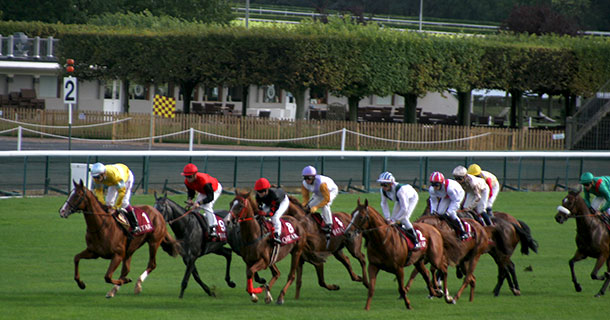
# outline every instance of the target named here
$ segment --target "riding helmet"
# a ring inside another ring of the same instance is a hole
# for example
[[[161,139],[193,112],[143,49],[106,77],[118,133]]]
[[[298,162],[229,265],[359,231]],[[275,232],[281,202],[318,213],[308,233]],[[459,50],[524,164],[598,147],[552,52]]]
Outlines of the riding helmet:
[[[98,162],[98,163],[93,164],[91,168],[91,173],[92,177],[96,177],[106,172],[106,170],[105,166],[101,163]]]
[[[259,178],[255,183],[254,189],[256,190],[254,191],[260,191],[265,190],[270,188],[270,182],[265,178]]]
[[[580,184],[587,184],[592,182],[594,178],[594,175],[590,172],[586,172],[582,174],[580,178]]]
[[[472,175],[477,176],[481,174],[481,169],[479,165],[475,164],[471,164],[468,168],[468,169],[467,173]]]
[[[185,176],[189,176],[197,173],[198,172],[198,168],[194,164],[190,163],[185,166],[181,175]]]
[[[385,171],[387,172],[382,172],[377,180],[377,182],[382,183],[391,183],[395,182],[395,179],[392,173]]]
[[[453,171],[453,176],[462,177],[466,176],[467,172],[468,173],[466,168],[463,166],[457,166]]]
[[[443,183],[445,180],[444,175],[440,172],[436,171],[432,173],[429,180],[431,181],[429,182],[436,182]]]
[[[316,167],[311,166],[306,166],[302,171],[302,176],[314,176],[318,173],[317,172],[315,168]]]

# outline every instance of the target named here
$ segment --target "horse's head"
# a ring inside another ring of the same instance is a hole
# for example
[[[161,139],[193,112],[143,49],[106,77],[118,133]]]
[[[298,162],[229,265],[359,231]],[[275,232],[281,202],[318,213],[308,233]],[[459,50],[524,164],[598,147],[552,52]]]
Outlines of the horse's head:
[[[160,197],[157,197],[157,193],[156,192],[154,193],[155,201],[154,208],[160,212],[163,216],[165,221],[168,221],[172,219],[172,212],[174,211],[172,208],[172,203],[174,202],[167,198],[167,193]]]
[[[352,226],[359,230],[364,230],[369,229],[370,221],[370,216],[368,203],[368,199],[365,199],[364,203],[360,203],[360,197],[357,201],[357,206],[351,214],[351,219],[350,223],[346,229],[348,232]]]
[[[236,195],[229,205],[230,205],[229,213],[226,218],[232,221],[243,219],[248,217],[253,216],[252,201],[250,192],[243,192],[236,190]]]
[[[82,180],[78,184],[73,180],[74,188],[69,195],[68,198],[59,210],[60,217],[65,218],[72,214],[76,212],[85,210],[86,206],[87,194],[86,195],[87,190]]]
[[[562,204],[557,207],[557,213],[555,217],[556,222],[562,224],[573,215],[583,214],[577,208],[577,203],[580,201],[584,201],[579,196],[580,191],[576,191],[570,190],[567,196],[562,200]]]

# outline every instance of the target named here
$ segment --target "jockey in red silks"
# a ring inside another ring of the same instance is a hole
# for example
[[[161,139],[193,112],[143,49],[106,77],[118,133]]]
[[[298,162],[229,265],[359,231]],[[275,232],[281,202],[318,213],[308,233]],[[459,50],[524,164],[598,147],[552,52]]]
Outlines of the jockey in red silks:
[[[185,176],[184,183],[188,191],[187,200],[188,206],[192,206],[194,208],[201,208],[204,212],[203,214],[208,224],[209,230],[209,235],[212,237],[217,237],[216,229],[217,223],[214,213],[213,206],[222,193],[222,187],[217,179],[205,173],[199,172],[197,167],[194,164],[190,163],[185,166],[181,175]],[[198,195],[195,201],[193,200],[197,191]]]
[[[94,163],[91,168],[91,174],[95,184],[94,190],[97,199],[103,204],[105,204],[114,210],[118,210],[123,211],[124,215],[132,227],[132,233],[138,233],[140,231],[134,209],[130,204],[131,191],[134,181],[134,176],[131,170],[125,165],[120,163],[109,165],[105,165],[101,163]],[[108,187],[106,196],[104,199],[104,186]]]
[[[430,183],[429,191],[430,197],[430,213],[434,215],[437,214],[443,214],[449,217],[450,224],[456,231],[458,238],[465,240],[468,236],[461,220],[457,215],[457,211],[464,198],[465,194],[464,190],[457,181],[450,179],[445,179],[444,175],[438,171],[432,173],[429,179]]]
[[[410,221],[410,217],[416,206],[419,198],[416,190],[410,184],[401,184],[395,181],[394,176],[389,172],[382,172],[377,180],[380,184],[381,202],[380,204],[385,218],[392,223],[400,223],[405,232],[413,242],[414,246],[413,250],[417,250],[421,249],[416,233]],[[394,205],[391,216],[388,201],[388,200],[397,202]]]
[[[463,208],[467,210],[474,211],[477,215],[482,216],[486,225],[492,225],[490,217],[485,210],[488,202],[489,192],[489,187],[483,179],[476,177],[467,173],[467,169],[463,166],[457,166],[453,171],[453,175],[455,179],[463,188],[466,194]]]
[[[319,175],[313,166],[307,166],[302,171],[303,180],[301,190],[303,202],[303,206],[310,209],[311,212],[316,212],[320,207],[322,210],[321,215],[325,224],[322,228],[326,235],[329,239],[332,228],[333,222],[331,206],[339,191],[338,187],[331,178],[323,175]],[[313,196],[309,199],[312,192]]]
[[[606,214],[606,215],[610,215],[610,176],[602,176],[596,177],[590,172],[586,172],[581,175],[580,182],[583,186],[583,197],[588,207]],[[595,196],[592,202],[590,201],[590,197],[591,193]]]
[[[486,207],[485,209],[488,216],[493,217],[493,205],[499,193],[501,188],[498,180],[496,176],[490,172],[482,170],[479,165],[475,164],[471,164],[468,168],[468,174],[484,179],[487,184],[489,188],[489,195]]]
[[[287,210],[290,202],[287,194],[281,188],[271,188],[269,181],[265,178],[260,178],[255,182],[256,200],[261,211],[265,212],[267,216],[270,216],[274,227],[274,236],[273,241],[277,244],[281,244],[281,223],[280,218]]]

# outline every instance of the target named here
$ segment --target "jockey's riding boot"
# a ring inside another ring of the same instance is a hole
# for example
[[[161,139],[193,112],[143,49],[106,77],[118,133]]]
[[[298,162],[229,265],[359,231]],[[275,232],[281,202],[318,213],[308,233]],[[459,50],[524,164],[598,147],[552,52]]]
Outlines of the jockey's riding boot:
[[[410,240],[413,242],[414,246],[412,250],[416,251],[417,250],[421,249],[421,247],[417,238],[417,236],[415,231],[413,228],[409,229],[408,229],[404,226],[401,227],[405,230],[406,235],[410,238]]]
[[[273,244],[280,245],[281,245],[282,241],[281,240],[281,235],[276,233],[274,233],[274,236],[272,240]]]
[[[482,212],[481,215],[484,221],[486,226],[491,226],[493,224],[491,220],[491,218],[486,208],[486,212]],[[488,210],[491,211],[491,209]]]
[[[462,240],[466,240],[468,237],[468,235],[465,230],[462,222],[459,218],[455,219],[456,220],[451,219],[453,227],[454,227],[458,236],[458,239]]]
[[[324,232],[327,239],[330,239],[331,235],[331,226],[327,224],[324,224],[321,228],[323,232]]]
[[[139,228],[135,214],[134,210],[129,206],[126,208],[121,208],[119,209],[124,215],[127,219],[132,228],[132,233],[136,233],[140,231]]]

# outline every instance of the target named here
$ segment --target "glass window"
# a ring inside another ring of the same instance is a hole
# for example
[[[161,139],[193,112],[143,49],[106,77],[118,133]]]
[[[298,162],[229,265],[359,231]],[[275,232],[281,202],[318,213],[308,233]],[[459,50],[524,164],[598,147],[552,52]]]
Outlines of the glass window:
[[[239,102],[243,100],[243,90],[242,86],[237,86],[235,87],[229,87],[228,90],[227,101],[235,101]]]
[[[204,101],[219,101],[220,94],[220,90],[219,87],[215,87],[207,86],[205,88]]]
[[[53,76],[40,76],[39,83],[39,96],[40,98],[51,97],[57,97],[57,92],[58,84],[57,77]]]
[[[129,99],[144,100],[147,98],[147,93],[148,89],[146,85],[130,83],[129,90]]]
[[[262,87],[263,91],[263,102],[268,103],[277,103],[281,102],[280,90],[273,85],[267,85],[269,86],[264,86]]]
[[[392,105],[392,95],[390,95],[382,97],[378,96],[376,98],[376,104],[381,105]]]
[[[172,97],[169,93],[169,87],[168,83],[164,83],[164,84],[155,85],[155,95],[159,95],[163,96]]]
[[[310,90],[310,103],[315,104],[326,104],[328,103],[328,99],[327,90],[324,89],[320,87],[311,87]]]

